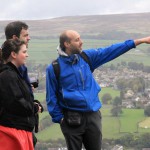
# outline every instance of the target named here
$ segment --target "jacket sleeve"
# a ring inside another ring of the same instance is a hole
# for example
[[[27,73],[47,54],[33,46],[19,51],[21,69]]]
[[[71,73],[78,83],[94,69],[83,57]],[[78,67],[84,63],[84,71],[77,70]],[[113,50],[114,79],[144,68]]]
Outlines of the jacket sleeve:
[[[84,50],[84,51],[88,57],[91,63],[92,68],[93,70],[102,65],[105,63],[106,63],[114,59],[128,51],[133,48],[135,48],[135,44],[133,40],[128,40],[122,43],[120,43],[114,44],[108,47],[104,48],[92,49],[88,50]]]
[[[60,123],[60,121],[63,117],[62,111],[58,103],[58,102],[56,94],[58,88],[58,84],[56,79],[52,65],[51,65],[47,67],[46,72],[46,98],[47,106],[50,116],[51,114],[52,120],[52,121],[56,123]]]
[[[0,95],[2,102],[2,104],[6,110],[10,113],[17,114],[15,115],[22,116],[29,116],[33,114],[34,109],[33,105],[33,101],[30,99],[25,99],[21,90],[21,88],[18,82],[18,77],[17,79],[16,75],[12,74],[8,72],[7,74],[6,72],[4,76],[0,78],[0,85],[1,83],[0,90]]]

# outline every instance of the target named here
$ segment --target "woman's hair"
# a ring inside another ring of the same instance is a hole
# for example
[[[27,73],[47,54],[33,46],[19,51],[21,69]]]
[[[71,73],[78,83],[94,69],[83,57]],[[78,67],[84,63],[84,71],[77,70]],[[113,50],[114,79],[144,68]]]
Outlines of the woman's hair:
[[[7,40],[4,42],[0,51],[0,60],[1,62],[6,61],[7,61],[9,57],[11,55],[11,51],[12,52],[18,53],[20,49],[20,47],[24,44],[26,43],[23,41],[21,41],[17,39],[13,40],[14,39],[10,39],[8,40]]]

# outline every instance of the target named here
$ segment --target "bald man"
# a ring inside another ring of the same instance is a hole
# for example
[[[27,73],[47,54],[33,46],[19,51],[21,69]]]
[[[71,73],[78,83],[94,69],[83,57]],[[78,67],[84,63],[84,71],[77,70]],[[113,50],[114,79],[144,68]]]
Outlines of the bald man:
[[[100,66],[114,59],[140,44],[145,43],[150,44],[150,37],[147,37],[135,40],[128,40],[124,42],[111,45],[111,46],[104,48],[91,49],[87,50],[82,50],[83,41],[82,41],[78,32],[72,30],[68,30],[63,32],[60,36],[60,44],[58,50],[59,56],[55,62],[57,63],[57,69],[59,73],[59,77],[57,77],[54,67],[54,64],[50,64],[47,68],[46,73],[46,98],[48,110],[52,118],[52,121],[56,123],[60,123],[60,126],[66,140],[68,150],[82,150],[82,142],[86,150],[101,150],[102,133],[101,126],[101,116],[100,109],[102,105],[98,95],[101,90],[100,86],[98,84],[91,73]],[[83,58],[82,53],[85,57]]]

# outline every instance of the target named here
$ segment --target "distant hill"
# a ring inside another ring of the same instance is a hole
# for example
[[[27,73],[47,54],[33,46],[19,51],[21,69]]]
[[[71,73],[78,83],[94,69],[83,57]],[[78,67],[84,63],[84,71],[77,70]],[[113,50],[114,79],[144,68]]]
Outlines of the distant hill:
[[[139,13],[135,14],[124,14],[106,15],[102,15],[82,16],[72,16],[56,18],[52,19],[40,20],[25,20],[25,21],[30,27],[30,34],[32,38],[53,38],[58,37],[61,32],[67,29],[71,29],[76,30],[85,38],[93,38],[98,39],[96,38],[107,39],[119,39],[134,38],[150,35],[150,23],[149,19],[150,17],[150,13]],[[9,21],[0,21],[0,38],[4,38],[4,28]]]

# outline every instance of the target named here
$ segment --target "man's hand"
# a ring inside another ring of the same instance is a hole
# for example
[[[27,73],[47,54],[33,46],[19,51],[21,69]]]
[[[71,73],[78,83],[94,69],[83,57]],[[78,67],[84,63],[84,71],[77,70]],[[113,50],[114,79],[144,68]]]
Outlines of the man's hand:
[[[134,40],[134,42],[136,46],[142,44],[143,43],[150,44],[150,36],[148,37],[147,37],[139,39]]]
[[[36,112],[38,112],[42,113],[44,110],[43,106],[41,104],[38,100],[34,100],[34,105],[36,106],[35,110],[36,108]]]
[[[42,113],[42,108],[38,103],[34,102],[35,106],[36,104],[38,108],[38,113]]]

